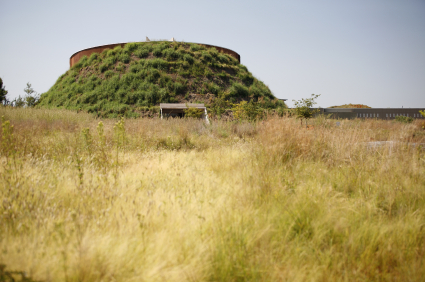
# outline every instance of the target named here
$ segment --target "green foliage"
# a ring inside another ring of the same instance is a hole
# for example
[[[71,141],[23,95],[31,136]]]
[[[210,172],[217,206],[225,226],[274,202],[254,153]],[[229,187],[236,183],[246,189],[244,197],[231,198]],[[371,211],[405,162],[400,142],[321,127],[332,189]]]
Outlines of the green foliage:
[[[210,103],[208,110],[208,112],[213,114],[220,118],[225,112],[226,110],[230,110],[232,108],[230,102],[224,99],[219,97],[219,98],[214,99],[212,103]]]
[[[240,83],[236,82],[234,82],[229,90],[229,97],[248,97],[249,93],[248,88],[244,85]]]
[[[192,107],[188,107],[190,108],[184,109],[185,117],[188,118],[201,118],[204,110]]]
[[[130,56],[126,53],[122,53],[119,58],[120,61],[126,64],[130,62]]]
[[[396,116],[395,120],[398,122],[407,123],[411,123],[413,122],[413,118],[412,117],[402,116]]]
[[[137,117],[140,112],[139,107],[146,107],[150,108],[162,102],[179,102],[190,93],[199,94],[211,93],[218,97],[235,102],[243,100],[263,101],[258,105],[262,107],[273,108],[280,106],[271,101],[275,99],[269,88],[262,82],[254,78],[245,66],[240,65],[236,59],[215,49],[196,44],[161,42],[148,42],[144,43],[129,43],[122,48],[119,46],[113,49],[108,49],[99,54],[95,53],[82,59],[72,68],[59,78],[51,88],[40,97],[39,107],[61,107],[74,110],[83,110],[102,117],[132,116]],[[220,114],[225,109],[216,111]],[[215,107],[220,104],[216,102]]]
[[[301,125],[304,118],[306,121],[312,117],[316,111],[310,108],[314,105],[318,103],[315,100],[321,95],[312,94],[310,98],[301,98],[303,99],[297,101],[293,99],[295,106],[295,111],[297,118],[301,119]]]
[[[11,104],[14,107],[24,107],[26,103],[24,98],[23,98],[20,96],[19,96],[13,100]]]
[[[20,96],[12,101],[12,105],[15,107],[25,107],[23,106],[29,107],[33,107],[37,105],[39,101],[40,97],[37,93],[32,87],[30,83],[28,82],[25,89],[24,88],[25,95],[23,98]]]
[[[251,100],[250,102],[242,101],[238,104],[235,104],[232,109],[234,119],[241,121],[242,120],[254,120],[261,117],[263,113],[263,111],[259,106],[259,104],[254,102]]]
[[[5,85],[4,87],[3,82],[1,78],[0,79],[0,104],[6,104],[8,100],[7,100],[6,96],[8,92],[5,88]]]
[[[189,54],[185,54],[183,57],[183,60],[189,63],[189,64],[193,64],[194,60],[193,56]]]
[[[138,49],[134,54],[138,57],[141,58],[146,58],[149,54],[149,50],[142,48]]]

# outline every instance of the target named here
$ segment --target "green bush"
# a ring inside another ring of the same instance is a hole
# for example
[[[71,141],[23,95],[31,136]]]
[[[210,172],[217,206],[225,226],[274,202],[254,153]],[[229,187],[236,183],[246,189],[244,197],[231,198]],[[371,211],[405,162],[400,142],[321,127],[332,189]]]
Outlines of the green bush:
[[[189,109],[184,109],[185,118],[201,118],[203,114],[203,110],[201,109],[196,108],[192,107],[187,108]]]
[[[127,53],[123,53],[119,56],[119,60],[124,63],[126,64],[130,62],[130,57]]]
[[[127,53],[130,53],[135,50],[139,47],[139,44],[137,43],[131,42],[133,43],[128,43],[124,46],[123,51]]]
[[[103,63],[105,64],[102,64],[99,66],[99,70],[101,73],[105,72],[108,68],[107,64]]]
[[[205,62],[211,62],[213,58],[210,54],[210,53],[204,51],[203,53],[202,51],[202,60]]]
[[[126,69],[125,65],[121,62],[120,62],[116,65],[115,70],[119,72],[124,72]]]
[[[193,64],[194,60],[193,56],[189,54],[185,54],[183,57],[183,60],[188,63],[191,64]]]
[[[246,97],[249,95],[249,91],[247,87],[246,86],[241,84],[237,82],[235,82],[234,84],[233,82],[231,89],[230,87],[229,96],[232,97]]]
[[[96,61],[97,61],[97,60],[99,56],[99,54],[97,53],[92,53],[89,58],[88,61],[88,63],[89,65]]]
[[[104,64],[106,64],[108,68],[114,65],[116,61],[116,57],[109,57],[103,60]]]
[[[218,57],[218,60],[222,63],[227,64],[229,61],[228,57],[226,55],[222,54],[221,53]]]
[[[168,68],[168,62],[160,58],[155,58],[157,59],[147,60],[145,66],[149,68],[149,67],[154,68],[159,70],[163,70]]]
[[[137,50],[136,50],[134,54],[138,57],[141,58],[145,58],[149,55],[149,51],[146,49],[139,49]]]
[[[175,83],[174,84],[174,91],[176,94],[180,94],[184,93],[185,89],[186,89],[185,85],[181,84],[183,83],[177,82]]]
[[[153,55],[157,57],[161,57],[162,55],[162,53],[163,49],[159,46],[153,49]]]
[[[195,52],[200,50],[200,46],[196,44],[191,44],[190,49],[190,51]]]
[[[254,81],[254,78],[251,73],[247,72],[242,72],[244,73],[239,74],[239,76],[244,84],[248,86],[252,85]]]
[[[396,116],[395,121],[405,123],[411,123],[413,122],[413,118],[412,117],[402,116]]]
[[[143,70],[143,66],[139,64],[135,64],[135,65],[130,66],[129,71],[133,73],[137,73]]]
[[[181,54],[173,49],[166,49],[162,51],[162,55],[167,58],[167,60],[171,61],[175,61],[175,60],[179,59],[180,55]]]
[[[217,56],[218,58],[219,53],[217,49],[213,47],[211,48],[210,49],[209,47],[208,52],[211,56],[216,58]]]

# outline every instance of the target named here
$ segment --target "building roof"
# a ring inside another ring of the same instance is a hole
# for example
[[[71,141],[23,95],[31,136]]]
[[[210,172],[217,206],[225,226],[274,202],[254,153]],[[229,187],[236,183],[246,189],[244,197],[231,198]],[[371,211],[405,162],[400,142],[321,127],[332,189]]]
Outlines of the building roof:
[[[204,104],[185,103],[160,103],[160,108],[163,109],[180,109],[195,108],[199,108],[203,109],[205,108]]]

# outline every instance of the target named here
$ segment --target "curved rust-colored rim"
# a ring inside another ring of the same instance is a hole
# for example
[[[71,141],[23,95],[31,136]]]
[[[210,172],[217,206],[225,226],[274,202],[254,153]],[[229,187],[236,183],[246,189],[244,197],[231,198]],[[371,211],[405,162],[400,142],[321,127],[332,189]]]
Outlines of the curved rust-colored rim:
[[[88,57],[93,53],[100,53],[106,49],[112,49],[118,46],[124,47],[126,44],[131,43],[150,43],[148,42],[128,42],[126,43],[120,43],[110,44],[92,47],[81,50],[73,54],[70,58],[70,67],[71,67],[77,63],[83,56],[87,56]],[[215,48],[220,52],[222,52],[230,55],[237,59],[240,64],[240,55],[236,52],[230,49],[218,46],[208,44],[200,43],[189,42],[185,42],[183,43],[188,43],[201,45],[206,47],[209,48]],[[149,41],[152,42],[161,42],[159,41]]]

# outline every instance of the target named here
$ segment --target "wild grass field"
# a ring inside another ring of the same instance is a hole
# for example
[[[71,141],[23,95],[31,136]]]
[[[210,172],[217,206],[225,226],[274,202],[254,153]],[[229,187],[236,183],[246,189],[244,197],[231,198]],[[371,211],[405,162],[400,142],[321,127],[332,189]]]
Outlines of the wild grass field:
[[[2,117],[0,179],[0,264],[6,264],[6,270],[25,271],[33,280],[48,281],[423,281],[425,274],[425,151],[408,143],[424,143],[424,133],[418,121],[412,124],[375,120],[343,120],[338,127],[335,121],[319,117],[309,122],[315,127],[306,130],[296,119],[272,117],[260,122],[228,122],[214,120],[208,125],[199,120],[182,119],[166,120],[154,119],[100,120],[88,114],[69,111],[0,107]],[[401,141],[390,147],[367,148],[366,142],[373,141]]]

